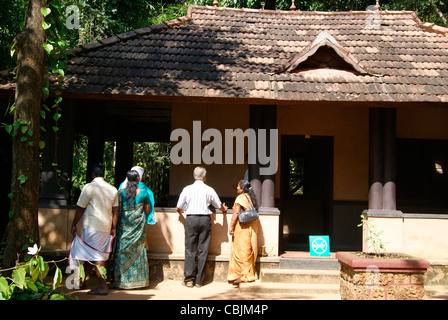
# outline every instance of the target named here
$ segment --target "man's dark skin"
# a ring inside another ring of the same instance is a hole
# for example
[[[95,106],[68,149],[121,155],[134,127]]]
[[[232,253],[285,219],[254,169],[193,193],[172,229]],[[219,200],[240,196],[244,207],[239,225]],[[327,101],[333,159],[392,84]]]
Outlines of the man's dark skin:
[[[99,271],[98,267],[94,269],[100,282],[100,286],[92,291],[98,294],[107,294],[108,290],[106,281],[101,275]],[[74,237],[77,232],[76,226],[82,217],[84,213],[85,209],[77,206],[74,218],[72,223],[71,232]],[[116,235],[116,230],[118,219],[119,207],[112,207],[112,225],[111,229],[110,234],[115,237]],[[101,266],[105,267],[107,262],[108,261],[90,261],[84,264],[84,269],[86,277],[90,273],[94,265],[96,266]],[[81,285],[82,288],[85,283],[85,278]],[[93,179],[97,177],[95,174],[92,174]]]

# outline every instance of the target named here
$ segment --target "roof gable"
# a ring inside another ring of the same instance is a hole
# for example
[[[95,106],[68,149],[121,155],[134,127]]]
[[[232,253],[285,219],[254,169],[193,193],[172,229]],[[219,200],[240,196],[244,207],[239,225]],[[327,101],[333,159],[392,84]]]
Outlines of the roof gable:
[[[352,55],[327,31],[323,31],[318,34],[318,36],[300,52],[290,60],[283,71],[284,72],[296,72],[301,69],[315,69],[326,68],[343,70],[348,71],[353,71],[360,74],[369,74],[365,69],[361,67],[359,61]]]

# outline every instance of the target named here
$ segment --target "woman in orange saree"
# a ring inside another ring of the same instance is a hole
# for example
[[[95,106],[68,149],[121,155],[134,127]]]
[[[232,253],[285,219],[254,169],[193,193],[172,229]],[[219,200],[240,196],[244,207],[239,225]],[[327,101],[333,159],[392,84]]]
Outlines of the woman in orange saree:
[[[229,232],[232,236],[231,249],[229,262],[228,281],[237,287],[242,282],[250,282],[255,281],[255,263],[258,251],[257,239],[258,225],[258,219],[247,223],[240,223],[238,220],[238,214],[241,208],[246,209],[249,207],[249,200],[254,207],[258,209],[256,196],[250,185],[250,183],[244,180],[240,180],[237,186],[238,195],[233,206],[233,213],[230,225]]]

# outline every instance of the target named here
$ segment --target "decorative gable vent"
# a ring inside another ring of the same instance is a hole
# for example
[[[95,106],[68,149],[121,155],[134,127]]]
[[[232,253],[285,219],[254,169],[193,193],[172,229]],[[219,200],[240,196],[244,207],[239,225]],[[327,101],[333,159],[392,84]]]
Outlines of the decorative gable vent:
[[[334,37],[327,31],[323,31],[317,36],[315,40],[308,45],[297,55],[292,58],[279,73],[282,72],[297,73],[303,71],[322,69],[328,69],[346,71],[356,74],[369,74],[364,68],[360,66],[359,61],[340,45]]]

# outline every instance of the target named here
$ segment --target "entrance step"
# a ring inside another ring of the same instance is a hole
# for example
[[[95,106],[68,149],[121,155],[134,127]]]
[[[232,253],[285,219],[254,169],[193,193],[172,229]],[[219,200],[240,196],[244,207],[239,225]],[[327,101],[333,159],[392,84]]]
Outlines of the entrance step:
[[[297,295],[310,295],[324,299],[340,299],[339,284],[340,267],[334,253],[327,257],[310,257],[309,252],[288,252],[280,256],[279,263],[277,268],[261,268],[259,275],[259,280],[252,283],[240,283],[240,292],[263,293],[271,293],[295,295],[297,298],[301,298]],[[302,297],[307,299],[310,297]]]
[[[428,300],[448,300],[448,286],[444,285],[431,285],[429,286],[425,286],[425,299]]]
[[[319,270],[313,269],[309,270],[299,269],[264,269],[260,271],[260,281],[263,283],[287,283],[310,284],[339,284],[339,270]]]
[[[331,253],[330,256],[318,257],[310,256],[309,252],[288,252],[281,255],[280,258],[279,269],[295,269],[318,270],[340,270],[340,265],[338,261],[335,257],[335,253]]]
[[[263,283],[256,281],[252,283],[241,283],[239,289],[240,292],[251,293],[257,293],[282,294],[299,295],[297,294],[306,295],[331,295],[334,297],[331,299],[340,299],[339,290],[339,284],[321,284],[279,283]]]

